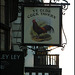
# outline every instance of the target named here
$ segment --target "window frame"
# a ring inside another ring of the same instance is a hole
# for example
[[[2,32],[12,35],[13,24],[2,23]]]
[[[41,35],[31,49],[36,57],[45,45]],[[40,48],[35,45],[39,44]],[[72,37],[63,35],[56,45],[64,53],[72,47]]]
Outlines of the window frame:
[[[0,27],[0,31],[1,31],[1,29],[4,30],[4,39],[6,40],[4,42],[5,45],[4,45],[4,50],[3,51],[8,51],[10,49],[10,27],[8,27],[7,25],[0,23],[1,27]],[[2,51],[2,49],[1,49],[1,35],[0,35],[0,51]],[[0,32],[1,33],[1,32]]]

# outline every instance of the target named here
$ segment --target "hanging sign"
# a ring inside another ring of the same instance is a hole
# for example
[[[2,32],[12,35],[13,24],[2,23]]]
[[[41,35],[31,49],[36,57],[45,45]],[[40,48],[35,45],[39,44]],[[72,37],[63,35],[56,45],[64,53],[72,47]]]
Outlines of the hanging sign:
[[[23,52],[13,51],[1,51],[0,54],[0,71],[1,75],[24,75],[24,70],[23,72],[24,66],[24,56]]]
[[[40,6],[30,7],[26,6],[25,8],[24,6],[23,19],[23,35],[22,33],[23,37],[23,40],[22,40],[24,44],[31,45],[41,45],[39,44],[44,45],[61,45],[61,32],[62,18],[62,10],[61,6]]]

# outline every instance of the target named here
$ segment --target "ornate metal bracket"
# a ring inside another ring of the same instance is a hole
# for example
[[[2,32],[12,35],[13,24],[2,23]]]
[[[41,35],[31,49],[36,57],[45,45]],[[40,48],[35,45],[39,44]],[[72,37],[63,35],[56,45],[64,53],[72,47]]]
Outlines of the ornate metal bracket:
[[[64,15],[66,10],[67,10],[69,5],[71,4],[67,2],[69,1],[65,0],[49,0],[49,3],[45,3],[44,0],[42,0],[42,2],[39,1],[41,0],[38,0],[40,3],[37,2],[37,0],[35,0],[35,2],[34,4],[34,0],[30,0],[33,2],[28,2],[27,4],[30,5],[31,4],[36,5],[40,6],[38,5],[45,6],[43,5],[47,6],[45,5],[50,6],[54,6],[52,5],[57,6],[62,6],[62,14]],[[17,4],[20,6],[24,5],[27,3],[25,1],[22,1]],[[19,8],[19,12],[22,10],[20,9],[22,8],[18,7]]]
[[[53,5],[62,6],[62,12],[64,16],[65,13],[64,12],[69,8],[67,7],[71,4],[67,2],[69,1],[65,0],[50,0],[50,4]]]
[[[39,5],[40,4],[40,5],[44,5],[47,4],[48,6],[56,5],[56,6],[62,6],[62,10],[64,11],[62,13],[64,13],[68,9],[68,6],[70,5],[70,3],[69,4],[67,0],[49,0],[49,3],[45,3],[44,0],[41,0],[41,3],[40,0],[35,0],[35,3],[34,0],[30,0],[30,1],[26,2],[26,0],[25,1],[22,0],[22,1],[21,1],[17,4],[20,6],[24,5],[25,3],[27,3],[27,4],[32,4],[33,3],[34,5]],[[19,9],[21,9],[19,8]],[[38,2],[39,2],[39,3]],[[20,10],[19,11],[20,11]]]

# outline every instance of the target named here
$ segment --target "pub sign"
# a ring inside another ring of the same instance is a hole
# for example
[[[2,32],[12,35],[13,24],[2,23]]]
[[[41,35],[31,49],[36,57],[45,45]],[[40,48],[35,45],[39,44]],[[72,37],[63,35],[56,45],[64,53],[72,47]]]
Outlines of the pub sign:
[[[34,6],[36,7],[30,6],[24,6],[23,9],[23,35],[22,33],[23,37],[23,40],[22,40],[24,44],[29,45],[35,45],[33,44],[37,45],[41,45],[39,44],[44,45],[57,45],[55,46],[60,45],[61,45],[61,32],[62,18],[62,7],[60,6]]]

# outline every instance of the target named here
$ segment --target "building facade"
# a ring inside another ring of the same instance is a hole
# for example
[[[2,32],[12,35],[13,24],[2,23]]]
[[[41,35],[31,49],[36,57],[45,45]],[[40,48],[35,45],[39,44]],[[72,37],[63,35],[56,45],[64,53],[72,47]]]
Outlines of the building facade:
[[[11,32],[12,27],[11,29],[12,21],[13,21],[17,19],[18,10],[17,6],[18,8],[18,0],[13,1],[15,0],[0,0],[0,27],[1,25],[0,30],[0,34],[1,32],[0,37],[0,44],[1,42],[0,46],[0,50],[5,51],[7,51],[11,49],[11,34],[10,36]]]

